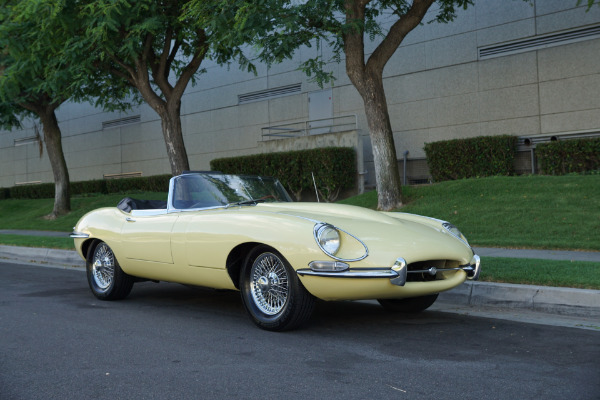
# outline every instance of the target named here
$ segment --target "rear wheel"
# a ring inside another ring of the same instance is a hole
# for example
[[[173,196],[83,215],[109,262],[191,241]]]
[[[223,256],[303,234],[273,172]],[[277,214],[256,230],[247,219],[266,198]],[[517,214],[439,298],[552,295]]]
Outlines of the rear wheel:
[[[437,292],[436,294],[410,298],[398,299],[378,299],[378,301],[383,308],[387,311],[405,313],[418,313],[423,311],[430,307],[436,300],[438,296]]]
[[[98,298],[102,300],[117,300],[125,298],[131,292],[134,282],[134,278],[123,272],[111,248],[104,242],[100,241],[90,247],[87,256],[86,267],[88,283],[93,294]]]
[[[310,317],[314,308],[314,297],[306,290],[289,264],[279,253],[265,246],[260,246],[252,251],[248,256],[241,272],[240,286],[243,303],[252,321],[263,330],[280,331],[292,329],[306,322]]]

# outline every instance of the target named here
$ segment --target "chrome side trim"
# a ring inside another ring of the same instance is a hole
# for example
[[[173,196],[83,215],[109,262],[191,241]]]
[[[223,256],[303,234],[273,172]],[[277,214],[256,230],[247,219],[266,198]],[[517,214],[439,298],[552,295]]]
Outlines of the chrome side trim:
[[[87,238],[91,235],[80,232],[73,231],[70,235],[70,238]]]
[[[400,286],[405,286],[407,275],[407,262],[402,258],[398,258],[392,268],[357,268],[340,271],[317,271],[310,269],[300,269],[296,271],[299,276],[312,276],[336,278],[352,278],[357,279],[388,278],[393,285]]]
[[[398,273],[388,268],[382,268],[380,269],[350,269],[345,271],[337,272],[321,271],[317,272],[310,269],[300,269],[296,271],[299,276],[318,276],[322,277],[345,278],[394,278],[398,276]]]

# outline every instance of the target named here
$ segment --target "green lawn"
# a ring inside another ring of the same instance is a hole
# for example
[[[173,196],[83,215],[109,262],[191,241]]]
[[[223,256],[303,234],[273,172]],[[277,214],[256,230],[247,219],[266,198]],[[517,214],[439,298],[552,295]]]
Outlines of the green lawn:
[[[574,249],[600,251],[600,175],[590,175],[497,177],[452,181],[423,186],[403,187],[405,205],[399,211],[429,216],[449,221],[459,227],[472,245],[517,248]],[[341,202],[371,208],[377,208],[376,192],[370,192]]]
[[[97,208],[104,207],[115,207],[121,199],[127,196],[141,199],[166,200],[168,193],[148,192],[135,192],[127,195],[121,194],[117,194],[103,195],[99,194],[80,197],[72,197],[71,202],[71,206],[72,212],[66,215],[53,220],[48,220],[43,217],[47,215],[53,210],[54,199],[10,199],[0,200],[0,229],[14,229],[37,230],[58,231],[70,233],[78,220],[86,213]]]
[[[0,244],[4,245],[8,245],[30,247],[37,247],[50,248],[74,250],[74,244],[73,239],[66,237],[31,236],[25,235],[4,234],[0,234]]]
[[[600,290],[600,264],[591,262],[564,261],[548,260],[505,258],[482,257],[482,265],[480,279],[482,281],[537,285],[593,289]]]
[[[54,199],[10,199],[0,200],[0,229],[13,229],[56,231],[70,233],[78,220],[86,213],[96,208],[112,206],[116,206],[120,200],[127,196],[123,194],[114,194],[106,195],[97,194],[93,195],[72,197],[71,202],[72,213],[53,220],[43,218],[52,211]],[[0,244],[31,247],[46,247],[64,249],[74,249],[73,239],[68,238],[32,236],[5,234],[0,234]],[[135,198],[159,200],[166,200],[167,192],[135,192],[127,195]]]

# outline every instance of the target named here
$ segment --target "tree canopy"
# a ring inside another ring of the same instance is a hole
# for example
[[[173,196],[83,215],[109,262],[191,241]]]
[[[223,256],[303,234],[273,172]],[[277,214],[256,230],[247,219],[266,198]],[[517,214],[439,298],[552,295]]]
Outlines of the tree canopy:
[[[62,149],[60,129],[54,112],[66,99],[78,97],[72,83],[84,66],[77,63],[66,65],[62,54],[67,42],[78,33],[74,14],[75,10],[74,1],[23,1],[3,1],[0,5],[0,102],[0,123],[5,128],[20,126],[20,121],[28,117],[40,119],[44,134],[43,138],[51,165],[55,183],[55,200],[53,212],[49,216],[53,218],[70,210],[69,175]]]
[[[594,4],[596,4],[600,5],[600,2],[598,2],[595,0],[577,0],[577,6],[581,5],[583,3],[587,2],[587,10],[589,11]]]
[[[243,43],[243,35],[230,33],[237,10],[244,2],[221,0],[208,0],[200,2],[173,0],[159,2],[152,0],[95,0],[85,2],[80,15],[86,27],[84,35],[74,38],[74,49],[81,56],[92,60],[96,68],[92,79],[108,83],[102,86],[104,91],[97,99],[97,105],[110,109],[114,98],[144,101],[160,116],[171,170],[174,175],[190,169],[182,131],[180,115],[182,95],[189,84],[194,82],[204,60],[211,59],[222,64],[235,59],[242,67],[253,68],[239,48]]]

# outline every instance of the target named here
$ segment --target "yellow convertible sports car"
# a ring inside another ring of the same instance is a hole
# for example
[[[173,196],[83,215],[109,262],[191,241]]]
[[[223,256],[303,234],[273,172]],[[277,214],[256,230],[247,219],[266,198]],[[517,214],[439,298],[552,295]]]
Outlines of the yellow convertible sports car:
[[[103,301],[126,298],[137,280],[167,281],[223,289],[239,290],[245,307],[253,322],[263,329],[278,331],[293,328],[309,320],[316,298],[327,300],[376,299],[389,311],[418,312],[431,306],[440,292],[454,288],[468,279],[478,279],[481,262],[458,229],[448,222],[404,213],[385,213],[348,205],[293,202],[279,181],[270,177],[228,175],[217,173],[188,172],[170,179],[168,202],[124,199],[115,207],[97,209],[83,216],[72,233],[77,251],[86,262],[88,283],[94,295]]]

